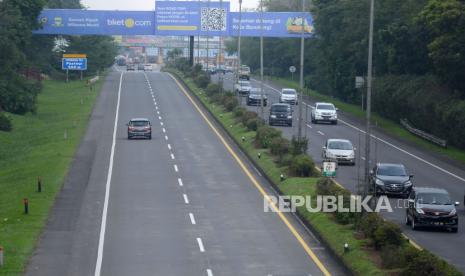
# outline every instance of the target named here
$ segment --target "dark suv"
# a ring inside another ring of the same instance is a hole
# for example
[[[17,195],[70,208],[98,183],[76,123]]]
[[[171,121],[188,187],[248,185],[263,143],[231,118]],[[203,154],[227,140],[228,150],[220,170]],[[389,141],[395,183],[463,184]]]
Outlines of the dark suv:
[[[407,225],[410,225],[413,230],[415,230],[422,226],[436,227],[449,229],[453,232],[458,232],[458,217],[456,208],[454,207],[460,204],[459,202],[452,203],[450,199],[449,194],[446,190],[437,188],[431,188],[415,187],[410,194],[408,201],[408,207],[406,213],[406,217],[405,221]]]
[[[292,126],[292,110],[290,105],[289,104],[281,103],[276,103],[271,105],[269,119],[269,123],[270,125],[279,124],[284,124],[290,126]]]
[[[137,138],[137,137],[142,138],[152,139],[152,135],[151,124],[149,120],[145,118],[133,118],[135,119],[131,119],[127,125],[128,129],[127,130],[128,139]]]
[[[408,196],[413,186],[412,181],[413,175],[408,175],[404,166],[405,165],[400,164],[378,163],[373,169],[370,173],[371,184],[375,191],[377,195],[381,194],[392,195],[398,195],[406,197]]]

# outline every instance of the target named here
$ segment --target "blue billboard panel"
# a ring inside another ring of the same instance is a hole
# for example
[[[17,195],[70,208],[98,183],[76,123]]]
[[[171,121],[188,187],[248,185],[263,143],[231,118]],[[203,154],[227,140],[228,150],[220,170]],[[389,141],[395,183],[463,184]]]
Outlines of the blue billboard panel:
[[[155,23],[156,29],[155,33],[158,35],[169,35],[167,36],[184,35],[189,36],[196,35],[227,36],[229,32],[229,2],[225,2],[183,1],[156,1]]]
[[[241,36],[259,37],[262,33],[264,37],[300,37],[302,30],[302,18],[304,18],[304,32],[305,36],[311,36],[314,32],[313,21],[311,16],[309,13],[295,12],[267,12],[263,13],[263,24],[262,26],[260,13],[254,12],[248,12],[242,13],[240,24],[239,23],[239,12],[230,13],[230,27],[229,36],[239,36],[239,24],[241,27]]]
[[[154,34],[153,25],[154,13],[149,11],[123,11],[125,12],[113,11],[83,10],[70,9],[44,9],[39,18],[43,28],[34,32],[38,34],[62,34],[85,35],[149,35]]]
[[[62,69],[65,70],[81,70],[79,71],[87,70],[87,58],[63,58],[62,61]]]

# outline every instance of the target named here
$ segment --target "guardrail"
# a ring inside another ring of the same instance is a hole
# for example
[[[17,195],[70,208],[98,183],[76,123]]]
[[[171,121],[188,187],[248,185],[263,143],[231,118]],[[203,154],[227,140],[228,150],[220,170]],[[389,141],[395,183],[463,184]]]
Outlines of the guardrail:
[[[417,129],[410,125],[407,119],[401,119],[400,121],[401,125],[405,128],[411,133],[422,138],[440,146],[444,148],[447,148],[447,140],[442,139],[418,129]]]

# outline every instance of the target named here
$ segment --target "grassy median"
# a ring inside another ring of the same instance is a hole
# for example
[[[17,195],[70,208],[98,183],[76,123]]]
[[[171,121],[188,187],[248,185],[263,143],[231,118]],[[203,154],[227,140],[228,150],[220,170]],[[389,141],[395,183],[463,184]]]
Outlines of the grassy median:
[[[222,125],[241,148],[257,164],[280,191],[284,195],[316,195],[316,183],[319,178],[315,177],[300,178],[298,177],[290,177],[281,182],[280,177],[281,173],[286,175],[288,171],[288,167],[279,167],[268,149],[256,149],[254,142],[256,131],[250,131],[239,122],[237,120],[232,112],[227,112],[222,105],[215,104],[205,95],[204,91],[196,86],[191,78],[182,77],[183,81],[204,105]],[[376,264],[372,256],[373,252],[369,252],[366,248],[367,240],[355,238],[353,229],[348,225],[341,225],[336,223],[330,215],[322,213],[310,213],[304,208],[299,208],[298,211],[303,218],[313,226],[326,241],[331,248],[339,255],[348,268],[358,275],[386,275],[390,271],[379,268]],[[346,242],[350,244],[351,250],[345,254],[343,246]],[[175,75],[181,76],[181,73],[174,71]],[[258,153],[261,153],[261,158],[258,158]]]
[[[97,83],[92,92],[88,88],[83,81],[75,81],[68,83],[50,80],[43,82],[43,91],[39,94],[36,114],[28,114],[24,116],[11,115],[14,129],[10,132],[0,132],[0,244],[4,249],[4,266],[0,266],[0,275],[15,275],[22,274],[39,236],[46,222],[50,210],[54,202],[55,198],[63,183],[76,150],[86,129],[88,120],[96,98],[101,88],[101,81]],[[24,214],[23,199],[29,199],[29,214]],[[42,177],[42,193],[37,192],[37,178]]]
[[[372,113],[372,123],[385,130],[389,133],[393,135],[414,143],[423,148],[440,154],[457,161],[465,163],[465,151],[449,145],[447,149],[431,143],[412,134],[400,125],[400,123],[384,118],[374,112]],[[360,119],[364,119],[366,116],[360,105],[346,103],[327,95],[322,94],[312,90],[306,90],[306,94],[315,100],[320,101],[332,102],[341,110]],[[271,80],[281,85],[298,89],[298,82],[282,78],[271,77]]]

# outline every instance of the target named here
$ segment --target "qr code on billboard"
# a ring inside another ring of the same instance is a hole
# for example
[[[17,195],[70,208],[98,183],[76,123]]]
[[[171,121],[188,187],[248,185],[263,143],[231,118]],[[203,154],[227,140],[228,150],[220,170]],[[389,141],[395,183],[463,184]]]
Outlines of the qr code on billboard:
[[[201,11],[201,30],[204,31],[225,31],[226,29],[226,10],[221,8],[202,8]]]

